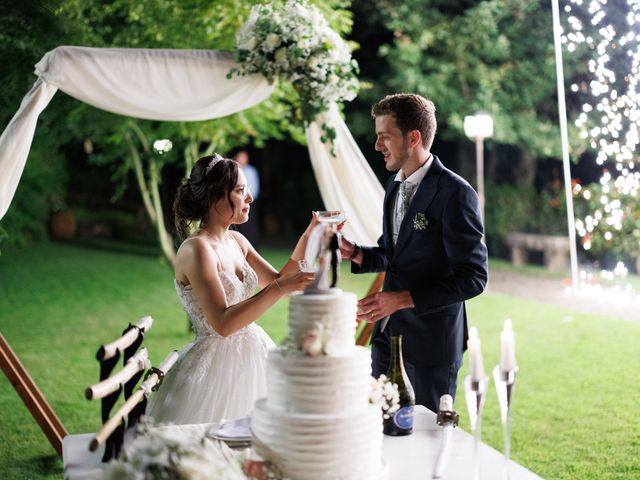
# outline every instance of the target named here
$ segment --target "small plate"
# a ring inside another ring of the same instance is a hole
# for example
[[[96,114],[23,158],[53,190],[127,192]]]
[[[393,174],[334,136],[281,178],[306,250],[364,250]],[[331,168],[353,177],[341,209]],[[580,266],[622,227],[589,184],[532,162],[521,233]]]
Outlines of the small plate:
[[[212,426],[207,433],[209,437],[227,442],[238,442],[243,443],[250,442],[252,437],[251,432],[251,418],[249,416],[231,421],[228,421],[221,424]]]

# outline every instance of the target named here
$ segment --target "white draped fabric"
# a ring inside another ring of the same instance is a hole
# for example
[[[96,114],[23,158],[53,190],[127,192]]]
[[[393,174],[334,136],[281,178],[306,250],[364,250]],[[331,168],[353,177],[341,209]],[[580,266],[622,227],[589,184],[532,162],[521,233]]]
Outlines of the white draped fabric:
[[[194,121],[223,117],[249,108],[268,98],[274,88],[263,77],[255,75],[226,79],[227,72],[235,65],[232,53],[206,50],[138,49],[110,49],[64,46],[48,52],[36,66],[37,81],[0,137],[0,219],[4,216],[14,195],[25,165],[33,138],[38,117],[58,89],[77,99],[103,110],[132,117],[164,121]],[[310,152],[318,183],[326,208],[343,210],[348,216],[347,234],[360,243],[370,243],[379,237],[383,191],[367,164],[344,123],[335,111],[330,114],[334,125],[338,126],[338,157],[332,157],[328,146],[321,143],[319,126],[314,122],[307,133]]]
[[[168,121],[189,121],[206,120],[226,116],[249,108],[261,102],[270,96],[274,88],[264,77],[256,75],[227,79],[226,75],[235,64],[232,53],[206,50],[128,49],[108,49],[77,47],[58,47],[45,55],[36,66],[36,75],[73,97],[100,109],[127,116],[146,119]]]
[[[334,107],[330,111],[319,115],[315,121],[309,125],[306,134],[309,152],[317,183],[326,209],[343,211],[348,219],[343,231],[347,237],[359,244],[368,245],[375,244],[382,231],[382,206],[384,194],[383,188],[368,164],[345,123]],[[321,125],[323,121],[327,121],[337,130],[337,138],[335,142],[335,157],[331,152],[331,146],[320,141],[322,133]]]

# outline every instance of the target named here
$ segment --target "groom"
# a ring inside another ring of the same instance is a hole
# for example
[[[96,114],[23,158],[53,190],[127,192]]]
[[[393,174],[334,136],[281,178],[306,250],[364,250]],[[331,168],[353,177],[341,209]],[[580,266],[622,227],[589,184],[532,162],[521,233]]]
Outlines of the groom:
[[[391,335],[402,335],[404,365],[415,392],[417,402],[437,413],[440,395],[448,393],[455,398],[457,378],[467,337],[467,317],[464,301],[479,295],[484,290],[487,280],[487,251],[483,241],[483,227],[476,193],[466,181],[445,167],[430,151],[436,130],[435,106],[431,101],[414,94],[388,95],[372,107],[372,115],[375,120],[376,136],[375,149],[383,154],[387,170],[399,172],[387,182],[384,201],[383,232],[377,246],[365,247],[342,239],[341,256],[352,261],[352,272],[359,273],[386,271],[383,290],[359,301],[357,319],[375,324],[372,336],[372,370],[375,377],[388,371]]]

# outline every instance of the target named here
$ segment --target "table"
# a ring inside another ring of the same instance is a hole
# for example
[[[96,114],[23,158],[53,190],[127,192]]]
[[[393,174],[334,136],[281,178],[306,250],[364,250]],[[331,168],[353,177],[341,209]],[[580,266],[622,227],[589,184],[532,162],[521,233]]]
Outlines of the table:
[[[435,413],[422,406],[416,406],[416,413],[414,425],[414,434],[403,437],[396,437],[384,436],[383,443],[383,455],[390,467],[390,480],[406,480],[431,479],[441,442],[441,427],[437,425]],[[455,428],[451,440],[446,471],[442,480],[471,480],[473,476],[473,436],[460,428]],[[482,442],[479,449],[480,455],[480,479],[493,480],[502,479],[504,457],[502,453]],[[534,480],[542,478],[515,462],[510,461],[510,480]]]
[[[425,480],[431,478],[441,441],[441,428],[436,423],[436,414],[422,406],[417,406],[413,435],[398,437],[383,436],[383,456],[390,468],[389,480]],[[75,480],[98,480],[102,478],[102,465],[100,461],[104,448],[100,448],[94,453],[89,452],[88,445],[95,434],[67,435],[63,440],[64,479]],[[473,436],[457,427],[452,434],[446,473],[441,480],[469,480],[473,478]],[[480,480],[501,480],[504,461],[502,453],[483,443],[480,446]],[[515,462],[510,461],[511,480],[538,480],[542,478]],[[211,423],[171,427],[204,433],[211,428]]]

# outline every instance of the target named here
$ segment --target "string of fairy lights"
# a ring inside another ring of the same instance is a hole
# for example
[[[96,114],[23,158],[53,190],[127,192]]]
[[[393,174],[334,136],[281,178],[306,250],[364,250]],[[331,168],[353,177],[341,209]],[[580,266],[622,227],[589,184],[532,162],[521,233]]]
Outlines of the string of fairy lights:
[[[589,52],[588,69],[589,77],[571,84],[570,89],[584,101],[574,124],[580,136],[596,154],[595,162],[602,167],[602,176],[595,186],[574,185],[574,196],[580,196],[596,208],[583,218],[576,219],[575,225],[582,247],[586,250],[591,250],[596,234],[607,244],[624,240],[622,236],[634,230],[640,231],[640,202],[637,197],[640,190],[639,158],[636,150],[640,140],[640,93],[638,89],[640,77],[640,0],[617,0],[614,8],[605,0],[568,0],[564,8],[566,21],[561,38],[564,47],[569,54]],[[635,301],[630,285],[617,285],[612,292],[605,292],[592,273],[582,270],[579,275],[580,289],[590,295],[613,295],[617,302],[626,303]],[[628,270],[621,260],[612,271],[602,270],[599,277],[610,281],[626,277]],[[635,239],[640,253],[640,237]],[[635,211],[630,205],[639,206]],[[626,18],[620,18],[623,11]],[[605,166],[616,170],[611,172]]]

